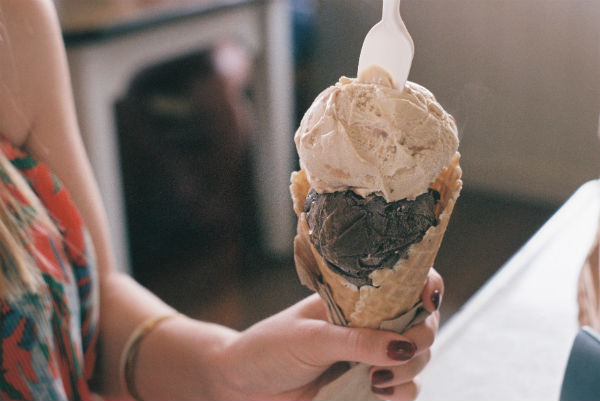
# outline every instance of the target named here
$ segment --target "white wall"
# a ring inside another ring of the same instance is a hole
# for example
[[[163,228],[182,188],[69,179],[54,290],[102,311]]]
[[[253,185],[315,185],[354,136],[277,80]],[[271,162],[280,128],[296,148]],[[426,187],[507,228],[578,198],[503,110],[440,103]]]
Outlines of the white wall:
[[[597,137],[600,108],[600,0],[403,0],[402,15],[415,43],[416,51],[410,79],[431,89],[448,111],[455,115],[460,129],[465,188],[478,188],[536,200],[562,202],[583,182],[600,176],[600,142]],[[354,76],[362,39],[370,27],[379,19],[381,3],[375,0],[326,0],[321,2],[319,22],[321,36],[317,51],[317,61],[312,68],[314,93],[335,82],[340,75]]]

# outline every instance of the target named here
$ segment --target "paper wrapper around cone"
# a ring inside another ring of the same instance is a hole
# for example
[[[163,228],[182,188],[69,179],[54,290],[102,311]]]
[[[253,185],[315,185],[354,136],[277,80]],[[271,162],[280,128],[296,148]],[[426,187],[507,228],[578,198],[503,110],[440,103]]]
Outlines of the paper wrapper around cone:
[[[461,176],[462,172],[459,164],[460,156],[457,152],[450,164],[443,169],[431,188],[439,192],[441,198],[434,207],[438,225],[430,227],[421,241],[412,245],[409,250],[407,259],[400,259],[392,269],[382,269],[374,271],[370,276],[373,285],[366,285],[359,288],[332,271],[310,241],[309,230],[304,211],[304,203],[310,187],[303,170],[292,173],[291,190],[295,211],[298,216],[297,234],[294,243],[294,249],[296,269],[302,284],[319,293],[327,305],[331,321],[335,324],[356,327],[383,328],[400,332],[423,320],[425,311],[420,305],[420,296],[440,246],[452,212],[462,186]],[[377,400],[370,390],[369,367],[359,364],[333,382],[321,389],[315,400]]]

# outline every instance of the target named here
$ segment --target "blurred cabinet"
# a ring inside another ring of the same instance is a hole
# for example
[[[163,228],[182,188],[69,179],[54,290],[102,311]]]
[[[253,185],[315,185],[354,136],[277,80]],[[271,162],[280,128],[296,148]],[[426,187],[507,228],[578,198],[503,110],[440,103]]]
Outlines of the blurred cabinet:
[[[130,269],[120,158],[114,110],[115,103],[125,95],[134,76],[146,67],[208,48],[215,42],[232,37],[241,39],[254,55],[255,67],[254,78],[257,134],[252,145],[255,168],[254,179],[258,202],[258,215],[265,248],[275,254],[291,253],[294,224],[291,202],[288,191],[289,175],[292,169],[293,99],[290,20],[289,5],[285,0],[238,0],[218,1],[214,0],[148,1],[84,1],[61,1],[58,6],[70,66],[78,116],[85,144],[103,196],[119,266],[126,271]]]

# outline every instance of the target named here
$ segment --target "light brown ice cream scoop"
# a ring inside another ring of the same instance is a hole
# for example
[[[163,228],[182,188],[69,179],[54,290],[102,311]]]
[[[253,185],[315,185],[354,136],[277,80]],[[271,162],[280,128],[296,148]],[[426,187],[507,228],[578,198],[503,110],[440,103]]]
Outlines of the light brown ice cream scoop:
[[[387,202],[405,199],[412,200],[427,190],[456,152],[459,144],[456,123],[437,101],[432,93],[418,84],[406,82],[403,92],[388,85],[371,83],[361,83],[354,79],[342,77],[337,84],[324,90],[313,103],[303,118],[295,136],[295,141],[302,166],[312,187],[319,193],[327,193],[350,190],[363,197],[373,193],[384,196]],[[377,67],[372,67],[372,71],[379,70],[378,76],[385,78],[390,76]]]

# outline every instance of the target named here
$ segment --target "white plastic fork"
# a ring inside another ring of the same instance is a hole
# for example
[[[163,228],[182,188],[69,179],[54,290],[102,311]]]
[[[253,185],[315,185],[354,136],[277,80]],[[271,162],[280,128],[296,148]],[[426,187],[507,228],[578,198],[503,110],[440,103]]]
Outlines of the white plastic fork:
[[[381,21],[371,28],[364,40],[359,59],[357,78],[361,81],[361,74],[370,67],[376,65],[381,67],[389,73],[392,79],[393,86],[398,89],[403,90],[405,84],[410,70],[414,53],[414,43],[400,15],[400,4],[401,0],[383,0],[382,17]]]

